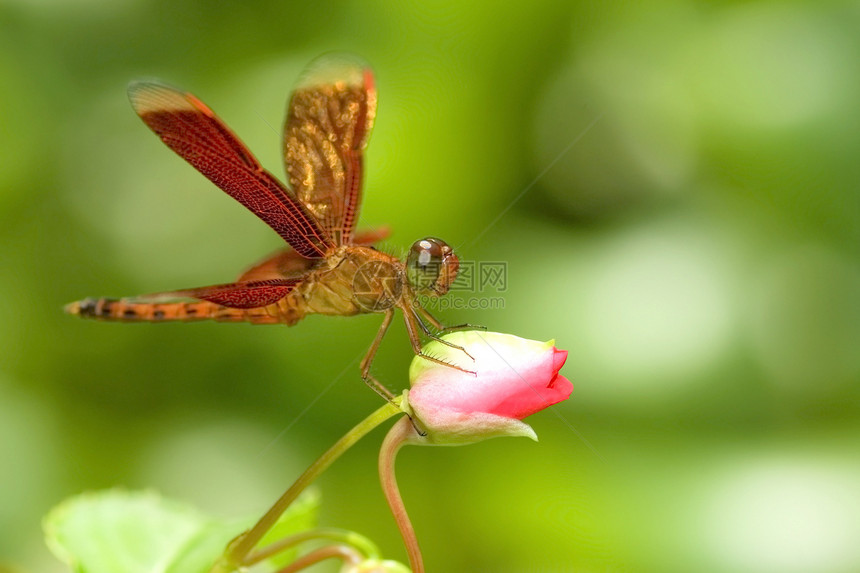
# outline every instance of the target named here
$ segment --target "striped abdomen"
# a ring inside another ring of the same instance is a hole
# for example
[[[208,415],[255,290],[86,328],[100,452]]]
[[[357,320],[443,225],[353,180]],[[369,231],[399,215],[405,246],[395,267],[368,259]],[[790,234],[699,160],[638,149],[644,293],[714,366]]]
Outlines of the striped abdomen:
[[[290,301],[291,296],[271,305],[247,309],[230,308],[207,301],[156,303],[134,302],[122,299],[101,298],[97,299],[89,298],[67,305],[65,309],[69,314],[96,320],[130,322],[154,322],[212,320],[228,322],[248,322],[256,324],[294,324],[302,318],[302,314]]]

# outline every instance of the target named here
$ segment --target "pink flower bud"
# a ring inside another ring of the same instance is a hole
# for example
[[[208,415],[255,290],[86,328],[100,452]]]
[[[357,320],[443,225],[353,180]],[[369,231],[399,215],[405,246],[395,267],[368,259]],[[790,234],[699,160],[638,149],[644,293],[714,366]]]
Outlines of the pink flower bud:
[[[445,341],[463,347],[474,359],[474,363],[462,351],[433,340],[423,348],[424,353],[476,373],[466,372],[417,357],[413,360],[409,371],[411,387],[407,394],[406,402],[419,427],[426,429],[427,435],[420,441],[448,445],[465,444],[497,436],[526,436],[537,439],[533,429],[520,420],[568,398],[573,389],[572,383],[557,373],[566,360],[567,352],[554,347],[554,341],[540,342],[500,333],[476,331],[453,332],[442,337]]]

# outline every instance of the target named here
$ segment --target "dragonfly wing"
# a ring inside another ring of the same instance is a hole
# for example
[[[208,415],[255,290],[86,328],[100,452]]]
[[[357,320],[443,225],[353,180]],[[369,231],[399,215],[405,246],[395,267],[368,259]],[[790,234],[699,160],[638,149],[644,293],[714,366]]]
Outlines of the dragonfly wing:
[[[351,244],[352,234],[358,215],[361,200],[363,155],[375,118],[377,99],[372,72],[365,63],[354,57],[341,54],[330,54],[315,60],[308,68],[290,100],[284,132],[283,152],[290,184],[297,197],[315,217],[338,245]]]
[[[239,282],[258,281],[300,277],[313,269],[317,262],[313,260],[302,257],[294,250],[288,248],[281,250],[243,272],[238,279]]]
[[[312,270],[319,262],[302,257],[292,249],[286,248],[277,252],[243,272],[238,279],[239,282],[254,281],[300,277]],[[385,227],[376,230],[361,232],[355,235],[354,241],[355,245],[369,246],[388,237],[390,231]]]
[[[379,228],[360,232],[355,234],[353,241],[354,244],[364,246],[370,246],[389,237],[390,233],[390,229],[386,226]]]
[[[301,282],[301,278],[283,279],[276,279],[249,281],[203,287],[143,295],[129,299],[123,299],[129,302],[162,303],[179,302],[186,299],[195,299],[208,301],[230,308],[245,309],[263,307],[274,303],[286,296]]]
[[[251,211],[274,230],[304,258],[322,258],[334,245],[332,239],[309,212],[300,204],[276,178],[266,171],[240,140],[209,108],[193,95],[160,83],[148,82],[135,82],[128,87],[129,98],[137,114],[168,146],[224,191]]]

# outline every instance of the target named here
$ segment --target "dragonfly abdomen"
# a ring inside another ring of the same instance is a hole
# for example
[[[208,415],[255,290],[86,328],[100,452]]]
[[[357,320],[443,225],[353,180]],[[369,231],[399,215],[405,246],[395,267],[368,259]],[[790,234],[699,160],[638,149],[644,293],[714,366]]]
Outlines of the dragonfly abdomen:
[[[206,301],[163,303],[146,303],[129,301],[124,299],[100,298],[89,298],[66,305],[65,311],[83,318],[106,321],[127,322],[155,322],[213,320],[227,322],[249,322],[257,324],[272,324],[285,322],[264,307],[245,309],[230,308]]]

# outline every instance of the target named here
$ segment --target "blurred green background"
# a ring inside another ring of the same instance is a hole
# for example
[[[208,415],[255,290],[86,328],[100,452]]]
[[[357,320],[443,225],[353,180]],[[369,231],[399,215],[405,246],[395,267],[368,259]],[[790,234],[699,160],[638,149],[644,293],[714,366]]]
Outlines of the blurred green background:
[[[311,318],[294,328],[215,324],[126,325],[85,322],[63,315],[62,304],[91,295],[118,296],[223,282],[281,245],[275,234],[160,144],[133,113],[124,94],[128,80],[152,75],[193,91],[219,113],[273,172],[282,175],[279,132],[288,95],[302,68],[323,51],[348,50],[368,59],[377,73],[380,109],[367,156],[363,222],[394,229],[387,246],[398,253],[426,234],[444,237],[465,260],[507,262],[507,290],[485,289],[477,297],[503,296],[504,308],[443,311],[448,323],[470,322],[531,338],[554,339],[571,353],[563,373],[576,383],[571,400],[530,419],[542,441],[496,440],[464,448],[407,448],[399,459],[399,479],[431,571],[544,572],[666,571],[837,572],[860,571],[860,194],[860,34],[857,2],[529,2],[229,2],[2,0],[0,12],[0,563],[22,571],[61,572],[42,544],[39,518],[67,495],[117,485],[160,490],[222,516],[260,513],[324,448],[381,403],[360,381],[357,364],[378,328],[379,317]],[[406,559],[379,489],[374,458],[384,432],[377,430],[322,478],[323,524],[354,529],[378,541],[387,557]],[[374,365],[378,377],[394,389],[404,387],[411,353],[402,323],[393,326]]]

